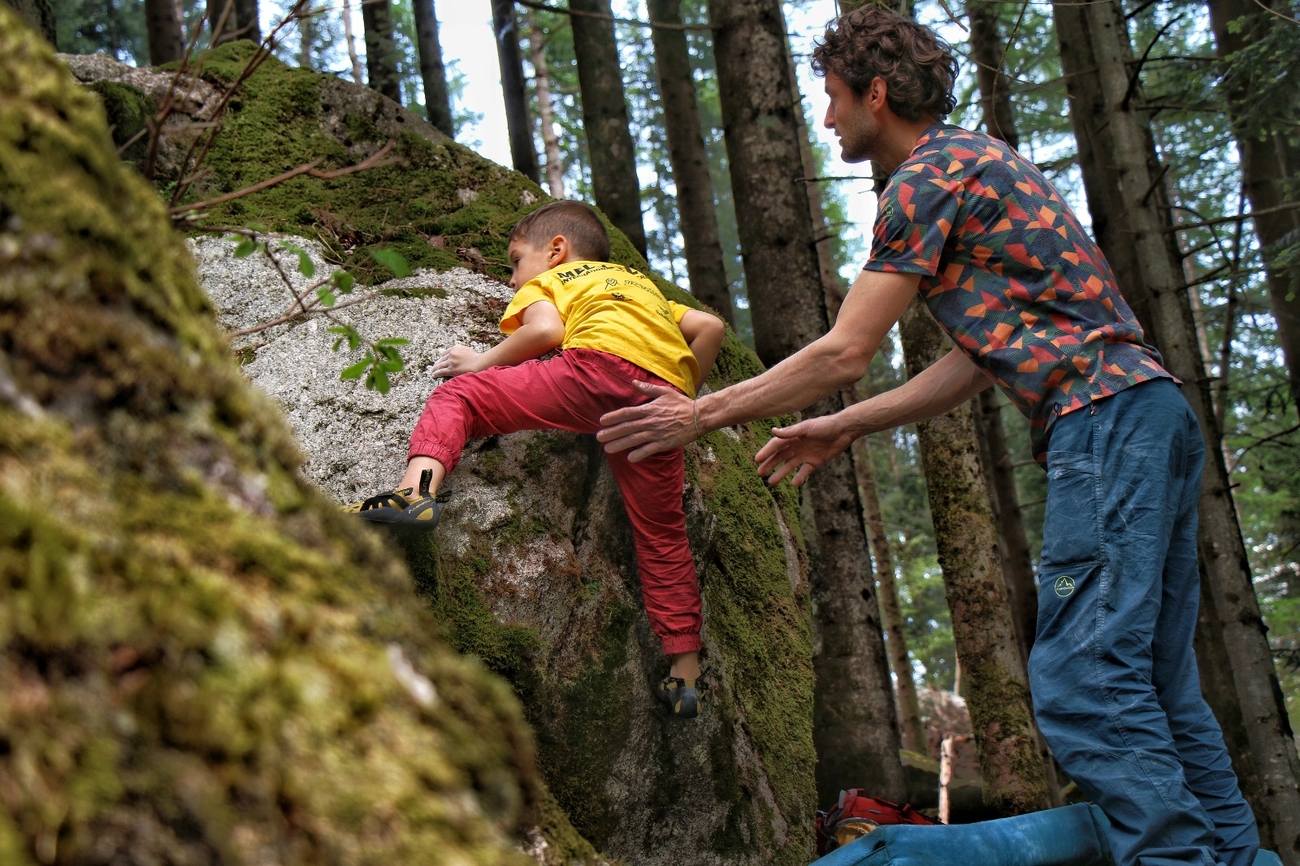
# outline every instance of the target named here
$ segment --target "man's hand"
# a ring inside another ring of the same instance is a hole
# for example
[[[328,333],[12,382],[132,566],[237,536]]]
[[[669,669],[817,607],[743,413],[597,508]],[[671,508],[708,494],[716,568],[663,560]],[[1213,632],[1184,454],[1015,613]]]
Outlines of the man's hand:
[[[606,452],[615,453],[635,448],[628,456],[631,462],[637,462],[656,453],[683,446],[697,438],[693,401],[689,397],[673,388],[636,381],[635,386],[639,391],[656,398],[649,402],[605,413],[600,420],[604,428],[597,433],[597,440],[605,444]]]
[[[462,345],[456,345],[444,352],[437,360],[432,369],[432,375],[436,378],[449,378],[465,373],[478,372],[485,368],[484,361],[484,354]]]
[[[814,470],[844,451],[855,438],[843,422],[841,414],[809,419],[788,427],[772,429],[773,437],[755,455],[759,473],[767,477],[768,485],[775,485],[794,472],[793,485],[799,487]]]

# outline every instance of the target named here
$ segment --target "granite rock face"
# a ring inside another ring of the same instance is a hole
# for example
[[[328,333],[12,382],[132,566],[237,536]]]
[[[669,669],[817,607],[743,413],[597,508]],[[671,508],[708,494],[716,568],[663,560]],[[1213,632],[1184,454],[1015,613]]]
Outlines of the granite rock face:
[[[715,639],[713,608],[737,605],[766,610],[803,592],[803,566],[785,512],[743,461],[753,442],[748,430],[726,430],[691,448],[687,505],[692,547],[705,584],[706,653],[714,688],[700,720],[672,720],[652,697],[650,687],[667,669],[640,605],[631,540],[618,492],[592,437],[551,432],[515,434],[472,442],[464,461],[443,488],[452,492],[431,542],[407,542],[407,553],[418,583],[446,623],[452,645],[482,658],[516,685],[539,737],[544,776],[575,825],[602,853],[632,864],[677,862],[685,845],[693,863],[799,862],[803,816],[784,814],[789,779],[772,779],[763,731],[754,736],[746,704],[770,711],[794,694],[753,689],[735,652],[783,650],[780,618],[767,625],[743,610],[732,614],[747,632]],[[392,487],[404,467],[408,435],[436,381],[427,373],[439,352],[460,342],[482,350],[501,337],[495,325],[511,291],[495,279],[460,269],[441,273],[425,270],[360,291],[335,315],[375,339],[389,335],[411,340],[403,349],[407,366],[385,396],[339,379],[338,371],[353,358],[336,354],[323,318],[246,333],[279,318],[292,297],[279,274],[293,272],[298,255],[283,252],[279,270],[266,257],[235,258],[232,240],[203,239],[193,242],[200,278],[244,362],[245,375],[281,404],[306,455],[304,474],[343,503]],[[747,489],[742,500],[754,527],[744,546],[773,544],[781,586],[765,588],[766,599],[721,599],[735,530],[721,531],[710,495],[734,484]],[[318,278],[331,267],[310,238],[268,238],[271,255],[286,244],[314,256]],[[802,678],[798,644],[788,644],[775,664]],[[718,850],[724,833],[733,835],[735,848]],[[300,294],[308,281],[293,273],[291,285]]]
[[[704,595],[706,658],[713,686],[701,718],[686,722],[670,718],[649,690],[667,668],[641,608],[630,534],[617,490],[593,438],[546,431],[476,440],[444,489],[452,492],[438,531],[426,539],[390,539],[354,523],[331,523],[331,533],[401,550],[420,599],[450,646],[508,680],[534,733],[541,780],[532,850],[550,862],[591,862],[595,851],[630,864],[805,864],[812,856],[813,783],[811,646],[804,550],[795,493],[787,487],[769,489],[753,470],[752,456],[765,434],[765,424],[712,432],[687,450],[687,524]],[[227,114],[204,164],[208,172],[186,202],[229,194],[308,161],[330,171],[358,163],[392,142],[383,166],[336,179],[300,178],[207,208],[196,225],[256,226],[272,255],[289,242],[313,260],[316,277],[344,268],[358,283],[331,313],[369,338],[403,337],[405,366],[385,396],[338,377],[357,356],[334,352],[329,320],[288,315],[290,292],[266,256],[232,257],[235,243],[216,231],[191,242],[201,279],[247,377],[280,405],[303,455],[303,474],[339,503],[390,488],[400,475],[410,430],[433,386],[427,370],[439,351],[458,341],[483,347],[500,338],[496,323],[510,293],[504,285],[506,239],[514,222],[545,197],[537,185],[395,114],[396,108],[335,79],[285,67],[271,59],[238,89],[239,112]],[[199,80],[228,87],[252,52],[248,44],[232,43],[204,57]],[[730,335],[708,387],[720,387],[761,370],[752,354]],[[647,269],[622,234],[612,233],[613,261]],[[401,254],[413,271],[400,280],[373,254],[380,249]],[[673,300],[698,306],[689,295],[655,277]],[[301,290],[294,252],[281,270]]]

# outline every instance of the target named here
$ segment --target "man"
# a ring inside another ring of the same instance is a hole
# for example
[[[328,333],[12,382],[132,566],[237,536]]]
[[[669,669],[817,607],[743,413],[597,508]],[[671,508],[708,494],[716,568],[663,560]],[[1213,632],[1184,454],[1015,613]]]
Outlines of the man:
[[[996,382],[1029,421],[1034,452],[1048,472],[1048,499],[1040,570],[1040,614],[1029,674],[1038,724],[1068,776],[1109,816],[1114,857],[1120,866],[1189,863],[1249,866],[1259,850],[1256,823],[1238,789],[1217,723],[1201,696],[1192,644],[1197,609],[1196,512],[1204,450],[1196,420],[1121,295],[1104,257],[1042,173],[1000,141],[939,122],[952,110],[956,64],[949,50],[926,28],[872,5],[834,21],[812,60],[831,100],[824,124],[837,132],[845,161],[871,160],[891,174],[880,203],[871,255],[830,332],[762,375],[694,401],[662,389],[643,389],[657,400],[605,415],[599,437],[609,451],[631,450],[633,461],[722,427],[800,409],[860,379],[884,336],[918,292],[957,348],[907,384],[838,413],[780,429],[756,457],[772,484],[792,474],[795,485],[861,435],[942,414]]]

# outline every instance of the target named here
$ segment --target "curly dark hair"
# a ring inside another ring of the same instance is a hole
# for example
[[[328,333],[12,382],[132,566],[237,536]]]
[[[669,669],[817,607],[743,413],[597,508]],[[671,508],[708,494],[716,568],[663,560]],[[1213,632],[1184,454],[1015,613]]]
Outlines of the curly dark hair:
[[[857,97],[863,96],[876,76],[883,78],[888,86],[888,106],[895,114],[908,121],[917,121],[925,117],[944,118],[956,107],[956,100],[952,93],[957,73],[957,62],[951,48],[930,29],[873,3],[868,3],[830,23],[822,39],[815,44],[812,57],[813,68],[820,77],[832,73],[845,82]]]

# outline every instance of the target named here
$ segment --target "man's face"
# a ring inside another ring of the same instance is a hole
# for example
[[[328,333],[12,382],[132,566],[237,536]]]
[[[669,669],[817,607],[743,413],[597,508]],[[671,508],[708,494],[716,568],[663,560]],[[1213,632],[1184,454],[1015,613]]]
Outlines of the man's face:
[[[527,282],[551,268],[548,248],[536,246],[522,239],[517,239],[510,242],[508,248],[508,260],[512,269],[512,276],[508,284],[513,289],[517,290]]]
[[[824,122],[825,127],[834,131],[840,142],[842,159],[848,163],[860,162],[870,158],[870,154],[879,138],[879,128],[867,104],[867,94],[858,97],[845,81],[833,73],[828,72],[825,77],[825,91],[830,100]]]

